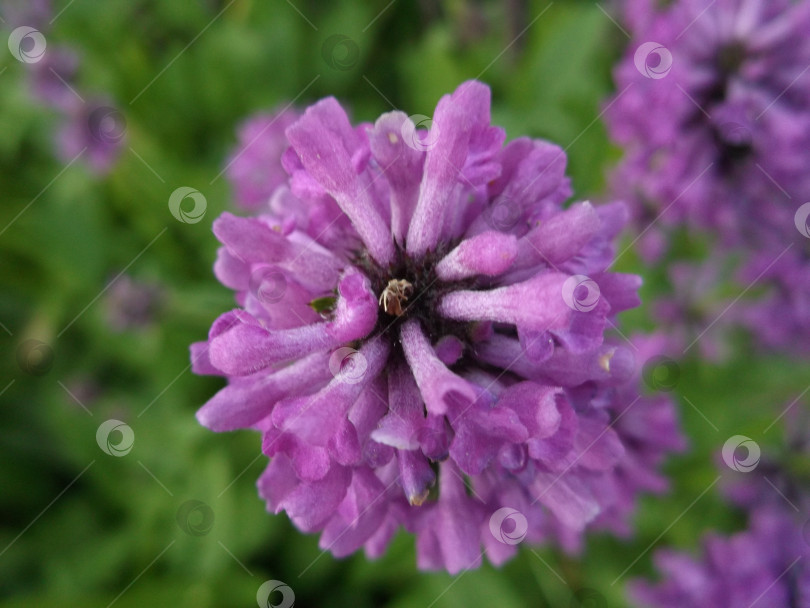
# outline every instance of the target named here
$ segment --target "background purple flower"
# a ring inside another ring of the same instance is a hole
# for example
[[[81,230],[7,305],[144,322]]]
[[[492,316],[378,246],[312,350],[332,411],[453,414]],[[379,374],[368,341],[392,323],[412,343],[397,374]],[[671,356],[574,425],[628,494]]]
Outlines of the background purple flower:
[[[747,306],[741,313],[742,323],[755,332],[765,345],[772,349],[806,354],[810,352],[810,269],[810,260],[804,252],[795,251],[786,253],[774,262],[773,257],[767,253],[763,252],[751,258],[740,271],[742,279],[747,283],[760,280],[768,283],[771,287],[767,294]]]
[[[626,152],[611,178],[612,192],[630,202],[643,256],[651,262],[682,254],[684,242],[710,242],[713,258],[707,265],[722,272],[708,290],[699,288],[711,271],[693,264],[679,267],[677,277],[670,277],[675,288],[691,284],[693,289],[678,289],[657,309],[666,324],[679,316],[684,327],[701,323],[696,335],[711,329],[710,351],[728,350],[723,335],[728,327],[746,325],[765,347],[804,353],[810,336],[805,275],[810,267],[810,239],[794,226],[803,204],[810,199],[810,175],[807,170],[806,151],[810,146],[810,43],[804,33],[810,28],[810,3],[782,1],[766,3],[725,0],[709,3],[679,0],[662,9],[652,2],[642,0],[622,3],[624,19],[633,32],[626,55],[614,72],[618,91],[605,108],[609,132]],[[708,293],[728,291],[722,279],[733,276],[738,297],[711,297]]]
[[[40,31],[48,30],[53,14],[52,6],[50,0],[4,0],[0,5],[0,16],[13,28],[24,26],[33,27]]]
[[[64,162],[69,162],[80,156],[84,158],[90,169],[97,174],[106,173],[117,160],[125,140],[126,122],[123,114],[103,98],[97,98],[73,107],[67,115],[66,120],[57,137],[59,155]]]
[[[256,209],[268,203],[271,196],[277,187],[285,183],[288,177],[281,164],[282,155],[289,145],[284,132],[299,117],[296,110],[287,108],[264,114],[259,114],[248,119],[238,129],[238,142],[226,165],[226,174],[234,189],[235,203],[246,209]]]
[[[104,299],[105,314],[108,325],[113,331],[120,332],[128,330],[142,329],[148,326],[154,319],[165,299],[164,288],[159,283],[141,281],[134,279],[128,275],[124,275],[116,279]]]
[[[685,345],[693,346],[708,361],[721,361],[727,358],[730,352],[730,332],[740,324],[745,311],[734,306],[733,301],[727,294],[726,277],[734,270],[732,260],[726,257],[718,256],[700,263],[675,261],[669,264],[666,274],[672,289],[672,294],[652,303],[652,309],[660,331],[665,332],[681,344],[681,355]]]
[[[57,158],[66,163],[70,163],[82,156],[92,172],[98,175],[107,173],[118,158],[126,130],[126,119],[105,96],[95,96],[86,100],[79,91],[78,76],[81,67],[78,52],[71,47],[58,45],[50,41],[50,28],[61,12],[51,18],[53,12],[49,0],[36,0],[28,2],[5,0],[0,6],[3,15],[2,20],[15,29],[9,38],[9,51],[25,66],[32,98],[56,111],[60,114],[61,126],[55,133],[54,140]],[[33,45],[37,48],[34,55],[29,47]]]
[[[810,180],[802,160],[810,139],[810,78],[804,78],[810,59],[810,43],[804,34],[810,26],[810,3],[781,1],[765,3],[719,0],[708,5],[702,1],[678,0],[665,9],[656,9],[653,2],[630,4],[631,22],[637,24],[625,58],[615,71],[618,93],[605,113],[612,137],[623,145],[627,153],[612,182],[616,192],[635,202],[636,212],[644,226],[660,214],[661,223],[687,222],[691,226],[714,229],[725,243],[755,243],[772,232],[784,237],[797,207],[810,198]],[[635,14],[639,12],[647,13],[642,20]]]
[[[554,539],[573,550],[592,521],[626,533],[626,517],[639,490],[661,491],[665,484],[654,472],[664,453],[683,447],[669,400],[637,396],[638,376],[624,346],[604,344],[605,327],[617,312],[638,305],[639,277],[608,272],[614,253],[612,241],[627,219],[622,204],[594,207],[586,202],[560,207],[570,193],[563,150],[547,142],[520,138],[504,146],[504,131],[490,125],[490,89],[471,80],[440,100],[429,131],[422,131],[402,112],[385,113],[373,124],[354,126],[332,97],[316,103],[285,131],[290,145],[281,159],[290,179],[271,194],[269,212],[247,219],[224,213],[213,225],[222,244],[214,270],[221,283],[235,290],[240,308],[222,315],[211,328],[208,341],[191,345],[195,372],[226,376],[229,383],[197,413],[201,423],[216,431],[251,427],[263,433],[263,452],[272,458],[258,485],[270,511],[285,511],[302,532],[322,531],[320,546],[341,557],[363,547],[370,556],[380,555],[400,525],[416,535],[418,566],[455,572],[479,565],[484,554],[497,565],[514,554],[518,542]],[[515,528],[504,530],[506,508]]]
[[[810,449],[807,437],[808,413],[800,408],[793,409],[795,402],[787,408],[788,431],[785,443],[777,448],[766,448],[760,460],[758,453],[743,470],[733,470],[737,456],[729,452],[723,456],[729,468],[725,485],[726,494],[737,505],[745,510],[748,517],[748,528],[727,538],[713,532],[705,537],[703,555],[697,558],[673,550],[662,550],[656,554],[655,561],[663,576],[661,582],[636,581],[630,585],[630,594],[642,607],[665,608],[680,606],[716,606],[722,608],[745,606],[771,606],[775,608],[810,605],[810,520],[806,519],[810,508],[810,489],[806,477],[806,465]],[[749,462],[750,451],[744,459]]]
[[[749,529],[728,537],[710,533],[704,540],[704,555],[697,559],[683,553],[667,550],[656,553],[655,562],[666,578],[660,583],[635,582],[630,589],[631,597],[643,608],[672,608],[686,606],[711,606],[721,608],[736,608],[742,606],[762,606],[777,607],[805,606],[810,599],[810,571],[805,560],[810,554],[810,549],[801,535],[801,529],[792,522],[790,516],[779,510],[762,509],[752,514]]]
[[[676,343],[664,333],[647,336],[632,336],[629,344],[613,340],[613,349],[608,364],[611,369],[619,368],[618,377],[630,374],[620,382],[602,389],[599,400],[611,417],[611,423],[625,446],[625,456],[615,471],[616,499],[612,506],[598,518],[597,523],[623,536],[629,536],[632,532],[631,519],[635,512],[638,496],[645,492],[661,494],[669,489],[669,482],[660,469],[666,457],[673,453],[686,451],[687,441],[681,432],[677,407],[669,393],[679,382],[680,367],[670,356],[677,354]]]
[[[82,102],[77,92],[71,88],[75,86],[75,80],[79,66],[79,57],[71,48],[48,47],[43,59],[30,65],[31,75],[31,90],[34,97],[44,104],[64,112],[69,112]]]

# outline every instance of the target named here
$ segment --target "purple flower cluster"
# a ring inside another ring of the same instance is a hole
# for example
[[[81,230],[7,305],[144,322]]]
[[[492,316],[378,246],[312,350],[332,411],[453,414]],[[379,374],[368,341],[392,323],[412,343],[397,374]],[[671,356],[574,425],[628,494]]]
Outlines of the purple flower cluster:
[[[806,518],[810,509],[810,489],[806,477],[806,464],[810,455],[810,442],[807,437],[808,422],[807,411],[799,415],[791,415],[788,440],[779,454],[767,454],[727,481],[727,494],[734,503],[745,510],[748,516],[748,528],[727,538],[717,534],[708,534],[704,542],[704,555],[697,559],[676,551],[664,550],[656,554],[655,561],[664,578],[660,582],[636,581],[631,585],[630,593],[640,606],[647,608],[674,608],[684,606],[710,606],[720,608],[736,608],[742,606],[764,606],[776,608],[810,607],[810,521]]]
[[[0,11],[5,22],[9,27],[16,28],[22,26],[28,26],[41,30],[48,26],[48,22],[52,19],[53,15],[51,0],[4,0],[0,5]]]
[[[623,350],[614,339],[614,362],[620,356],[625,356],[625,366],[632,360],[629,377],[621,379],[612,386],[602,386],[595,399],[604,403],[611,420],[611,425],[624,444],[624,456],[614,471],[614,481],[618,487],[613,503],[597,520],[597,525],[625,537],[631,535],[630,517],[635,511],[636,497],[642,493],[662,494],[669,489],[669,481],[659,470],[667,456],[687,449],[687,442],[681,433],[676,407],[669,393],[678,383],[679,367],[670,356],[677,352],[677,343],[662,333],[644,336],[640,335],[631,336],[628,347],[626,343]],[[639,392],[642,385],[646,385],[646,393]]]
[[[666,453],[683,447],[672,407],[666,396],[639,396],[637,360],[655,349],[655,339],[629,346],[604,341],[605,328],[616,313],[638,305],[639,277],[608,272],[614,256],[612,241],[627,219],[622,204],[560,206],[571,195],[564,151],[549,142],[520,138],[504,145],[504,130],[490,125],[490,91],[473,80],[440,99],[429,130],[418,129],[407,115],[397,111],[384,114],[373,124],[352,125],[335,98],[321,100],[286,127],[281,162],[289,177],[278,181],[272,161],[280,152],[278,116],[247,125],[239,136],[246,146],[232,157],[231,174],[243,205],[260,205],[257,216],[244,218],[225,213],[213,223],[221,246],[214,270],[221,283],[235,290],[239,307],[215,320],[207,341],[191,345],[194,372],[226,376],[228,384],[196,414],[202,424],[218,432],[248,427],[263,433],[262,451],[272,459],[257,485],[271,512],[285,511],[302,532],[322,531],[320,545],[339,557],[363,548],[370,557],[381,555],[399,526],[415,534],[419,567],[454,572],[479,565],[484,554],[497,565],[514,554],[518,542],[554,539],[574,550],[589,523],[625,533],[636,494],[666,487],[656,468]]]
[[[664,9],[651,0],[629,0],[623,3],[624,16],[634,33],[626,55],[615,71],[617,93],[607,104],[606,117],[611,136],[624,148],[625,156],[611,178],[613,194],[630,202],[635,223],[643,231],[642,252],[650,259],[657,259],[667,250],[673,228],[680,226],[712,237],[714,263],[721,256],[740,260],[741,291],[755,282],[769,292],[759,303],[749,296],[738,305],[752,309],[736,316],[767,345],[790,350],[806,350],[810,312],[810,288],[804,279],[810,267],[810,229],[795,228],[804,203],[810,201],[810,176],[806,161],[810,140],[810,71],[810,2],[743,0],[676,0]],[[689,321],[689,306],[681,310],[682,321]]]
[[[729,347],[725,338],[730,329],[742,322],[742,311],[731,304],[730,298],[724,293],[726,273],[730,272],[728,260],[722,256],[697,263],[674,261],[668,264],[667,277],[672,288],[671,295],[652,302],[652,311],[658,323],[658,330],[666,333],[684,346],[691,342],[702,357],[710,361],[722,361],[729,355]]]
[[[81,156],[93,172],[100,175],[109,172],[119,157],[125,140],[126,121],[123,115],[106,97],[95,97],[72,106],[66,115],[64,123],[57,137],[57,147],[60,158],[67,163]]]
[[[70,162],[81,156],[94,173],[103,174],[109,171],[117,159],[122,148],[126,127],[126,120],[105,96],[94,96],[86,99],[78,92],[77,78],[80,66],[79,56],[72,48],[51,44],[46,38],[52,22],[53,12],[49,0],[36,0],[24,3],[15,1],[3,2],[2,9],[8,24],[15,28],[9,41],[10,49],[26,65],[31,93],[36,100],[59,113],[61,122],[55,140],[57,154],[63,162]]]
[[[631,21],[643,24],[635,31],[626,56],[615,71],[618,93],[606,113],[611,136],[625,147],[626,155],[613,180],[614,190],[636,203],[637,212],[644,220],[659,217],[662,224],[687,222],[693,227],[716,229],[725,242],[749,244],[768,237],[768,230],[783,238],[792,225],[796,209],[810,197],[810,176],[803,161],[810,142],[810,78],[803,77],[810,62],[810,2],[718,0],[709,5],[701,0],[676,0],[665,10],[654,9],[655,2],[633,3],[631,12],[647,12],[646,20],[632,14]]]
[[[804,355],[810,354],[810,252],[803,250],[773,255],[769,252],[758,252],[751,257],[739,271],[744,284],[766,283],[770,288],[764,296],[746,306],[739,315],[743,324],[754,332],[763,345],[771,349],[792,352]]]
[[[152,323],[163,305],[165,298],[164,288],[158,283],[137,280],[126,274],[111,280],[112,285],[104,299],[104,312],[107,325],[113,332],[122,332],[132,330],[144,330]]]
[[[285,130],[300,117],[295,109],[285,108],[268,114],[258,114],[245,121],[238,130],[238,143],[226,166],[226,175],[233,186],[235,201],[242,209],[253,210],[265,206],[276,189],[287,181],[288,177],[281,163],[281,158],[288,145],[285,135]]]
[[[709,533],[704,542],[704,555],[698,559],[682,553],[669,550],[657,552],[655,556],[656,565],[666,578],[660,583],[637,582],[631,586],[630,594],[638,605],[647,608],[680,608],[684,606],[711,606],[715,608],[734,608],[756,606],[779,608],[802,607],[810,605],[810,547],[802,536],[802,529],[790,515],[779,509],[763,508],[752,513],[748,529],[729,537]]]

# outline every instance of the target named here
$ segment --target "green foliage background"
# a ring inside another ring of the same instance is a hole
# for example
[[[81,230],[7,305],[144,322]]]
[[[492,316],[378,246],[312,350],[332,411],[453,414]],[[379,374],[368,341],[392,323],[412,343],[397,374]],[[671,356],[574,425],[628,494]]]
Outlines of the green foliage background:
[[[52,153],[57,115],[31,101],[24,66],[0,48],[0,228],[0,320],[7,331],[0,330],[0,603],[10,607],[252,606],[260,583],[275,578],[294,588],[297,606],[408,607],[492,605],[501,606],[584,606],[591,588],[611,607],[627,605],[623,592],[628,577],[651,574],[651,547],[666,544],[694,550],[704,530],[740,530],[745,519],[724,505],[716,486],[686,511],[717,475],[716,454],[729,435],[748,434],[768,450],[778,448],[782,427],[763,430],[810,381],[807,366],[784,357],[757,355],[742,337],[734,337],[731,359],[721,365],[693,357],[681,361],[677,397],[692,450],[669,463],[674,488],[668,496],[641,500],[637,536],[629,541],[593,534],[582,557],[566,556],[553,549],[521,547],[519,557],[499,570],[489,566],[456,577],[416,571],[412,539],[402,532],[384,557],[372,563],[360,554],[341,561],[319,551],[316,537],[300,535],[283,516],[268,515],[253,486],[267,459],[260,455],[260,437],[248,432],[215,435],[198,426],[193,412],[222,385],[220,380],[193,376],[188,369],[188,343],[204,338],[212,319],[232,305],[231,292],[217,283],[211,270],[217,246],[209,225],[229,204],[230,192],[221,171],[238,123],[248,115],[295,99],[299,106],[330,94],[350,106],[355,120],[370,120],[393,107],[429,116],[438,98],[471,77],[493,86],[494,122],[505,126],[510,138],[525,134],[548,138],[566,147],[577,198],[602,198],[606,169],[618,158],[598,117],[611,88],[610,70],[627,40],[594,2],[479,2],[448,0],[437,4],[396,1],[235,0],[231,1],[79,0],[55,4],[59,15],[48,35],[48,46],[69,45],[81,53],[80,91],[108,94],[127,119],[127,144],[111,175],[99,180],[78,162],[66,169]],[[116,333],[109,325],[106,290],[123,270],[135,278],[162,284],[165,295],[153,323],[143,329]],[[649,303],[668,288],[663,267],[647,268],[630,252],[621,259],[618,268],[645,276],[644,307],[625,316],[623,332],[651,329]],[[136,433],[133,451],[119,459],[104,454],[94,440],[98,425],[111,417],[126,421]],[[182,225],[168,213],[168,196],[179,186],[192,186],[204,193],[209,207],[202,222]],[[216,515],[211,533],[197,537],[184,533],[175,521],[178,508],[189,498],[206,502]],[[43,376],[26,375],[15,359],[19,344],[32,337],[53,347],[53,367]],[[323,42],[334,33],[349,36],[359,48],[359,61],[348,69],[333,69],[322,56]],[[691,256],[706,255],[706,246],[689,238],[684,246]],[[90,413],[78,406],[67,390],[79,397]]]

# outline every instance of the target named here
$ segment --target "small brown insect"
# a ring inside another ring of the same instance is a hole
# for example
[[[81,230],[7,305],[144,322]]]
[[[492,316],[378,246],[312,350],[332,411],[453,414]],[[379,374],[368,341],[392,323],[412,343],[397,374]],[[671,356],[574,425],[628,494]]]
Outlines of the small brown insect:
[[[406,280],[390,280],[380,296],[379,303],[387,314],[394,316],[401,316],[404,312],[402,304],[413,294],[413,287],[411,283]]]

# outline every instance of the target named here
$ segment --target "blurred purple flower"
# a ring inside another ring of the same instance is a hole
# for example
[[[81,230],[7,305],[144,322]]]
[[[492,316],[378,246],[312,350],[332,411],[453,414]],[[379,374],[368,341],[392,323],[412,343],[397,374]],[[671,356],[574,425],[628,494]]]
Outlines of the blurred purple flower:
[[[400,525],[416,535],[419,567],[454,572],[479,565],[484,553],[497,565],[515,553],[517,543],[555,538],[574,549],[585,527],[602,516],[606,526],[618,527],[638,491],[663,487],[653,470],[662,454],[681,444],[669,406],[645,398],[635,404],[637,384],[627,349],[603,343],[604,328],[614,314],[637,305],[639,277],[607,272],[614,255],[612,241],[626,221],[623,205],[560,204],[571,195],[564,151],[548,142],[519,138],[504,146],[504,130],[490,125],[490,91],[474,80],[441,99],[426,131],[400,111],[382,115],[375,123],[353,126],[335,98],[320,100],[285,131],[290,146],[281,158],[290,178],[272,193],[266,213],[243,219],[225,212],[213,225],[222,244],[214,270],[221,283],[235,290],[239,308],[223,315],[211,327],[208,341],[191,345],[194,372],[226,376],[229,384],[197,412],[200,423],[218,432],[249,427],[263,432],[263,452],[272,459],[257,485],[271,512],[285,511],[302,532],[322,531],[320,545],[340,557],[364,547],[368,556],[379,557]],[[642,442],[636,437],[644,425],[650,429]]]
[[[100,174],[108,172],[119,156],[125,140],[126,121],[122,113],[104,99],[95,99],[73,107],[67,115],[66,121],[57,136],[57,150],[61,159],[67,163],[81,156],[93,172]]]
[[[77,413],[95,408],[104,394],[104,390],[98,379],[90,375],[81,374],[75,375],[66,380],[64,389],[70,398],[65,400],[65,402],[71,410]]]
[[[810,199],[810,174],[806,169],[806,151],[810,146],[810,75],[806,74],[810,59],[810,2],[718,0],[709,4],[702,0],[677,0],[665,9],[658,9],[655,2],[635,0],[626,4],[626,17],[634,32],[626,56],[614,73],[619,92],[609,104],[606,117],[611,136],[625,147],[625,157],[612,179],[614,192],[634,203],[634,214],[644,228],[656,218],[663,224],[682,223],[715,231],[724,243],[749,245],[774,237],[796,237],[789,232],[797,206]]]
[[[105,297],[105,312],[108,325],[115,331],[119,332],[134,329],[140,329],[148,325],[154,318],[163,298],[164,292],[159,284],[138,281],[127,275],[123,275],[114,282],[112,287]]]
[[[79,66],[78,56],[72,49],[56,47],[58,48],[50,48],[41,61],[30,65],[30,84],[33,96],[41,102],[49,106],[67,113],[77,107],[82,101],[78,94],[72,89]]]
[[[789,251],[774,261],[774,256],[770,251],[752,255],[741,271],[741,279],[747,283],[755,281],[766,282],[771,288],[764,296],[746,306],[741,315],[743,324],[756,334],[765,346],[774,349],[797,353],[810,354],[810,255],[800,251]]]
[[[597,520],[598,524],[626,537],[631,533],[630,518],[635,512],[637,497],[644,492],[660,494],[670,489],[668,481],[659,470],[667,455],[687,450],[687,441],[681,432],[675,404],[669,394],[679,383],[680,367],[670,356],[676,351],[676,342],[662,333],[648,336],[632,336],[630,347],[614,344],[609,367],[632,371],[629,377],[619,371],[612,374],[621,381],[606,384],[595,401],[603,405],[611,420],[611,426],[621,438],[625,448],[625,456],[616,468],[614,479],[616,500]],[[633,356],[637,363],[633,366],[631,362]],[[646,392],[639,392],[645,384]]]
[[[20,44],[20,60],[27,64],[31,93],[34,98],[59,112],[62,125],[55,135],[56,155],[64,162],[72,162],[81,156],[94,173],[101,174],[108,172],[117,159],[124,142],[126,123],[125,116],[103,97],[96,97],[86,101],[74,88],[79,65],[78,54],[70,48],[47,46],[44,38],[39,34],[42,52],[36,54],[36,60],[27,60],[24,45],[35,39],[31,34],[15,41]],[[15,24],[17,19],[44,20],[50,15],[50,2],[33,1],[22,7],[11,1],[1,6],[8,11]]]
[[[695,346],[703,358],[712,361],[724,360],[730,351],[729,332],[742,321],[740,309],[733,307],[722,291],[726,284],[726,278],[730,272],[730,262],[726,257],[717,256],[699,264],[675,261],[668,264],[667,273],[672,290],[671,295],[659,298],[653,305],[653,313],[660,330],[665,331],[685,345]]]
[[[267,204],[274,191],[287,181],[288,177],[281,163],[282,156],[289,144],[285,136],[285,130],[298,119],[299,113],[292,109],[284,109],[267,114],[256,115],[243,123],[238,130],[238,143],[227,163],[226,174],[234,189],[236,203],[243,208],[253,210]]]
[[[8,27],[15,28],[22,26],[32,27],[40,31],[46,31],[50,26],[50,22],[53,17],[52,5],[50,0],[2,0],[0,3],[0,14]]]
[[[643,608],[681,608],[685,606],[710,606],[714,608],[736,608],[752,606],[775,608],[803,607],[810,605],[810,547],[790,515],[779,509],[763,508],[752,513],[748,530],[726,537],[710,533],[704,540],[704,555],[699,559],[680,552],[665,550],[655,553],[654,561],[665,578],[657,584],[637,581],[630,585],[630,596]]]
[[[711,533],[705,539],[703,557],[696,558],[671,550],[658,551],[654,559],[664,578],[660,582],[636,581],[630,584],[630,595],[641,606],[648,608],[679,608],[683,606],[710,606],[718,608],[737,608],[743,606],[765,606],[775,608],[810,607],[810,521],[806,518],[810,510],[810,490],[806,478],[806,466],[810,452],[807,430],[810,426],[808,412],[792,406],[787,409],[787,440],[781,448],[767,450],[742,472],[729,465],[731,478],[726,480],[725,494],[748,514],[748,528],[727,538]]]
[[[810,179],[806,159],[810,143],[810,25],[810,2],[718,0],[709,4],[700,0],[676,0],[664,8],[652,0],[625,0],[620,11],[633,33],[627,54],[615,72],[618,92],[605,108],[610,135],[625,148],[625,156],[611,179],[613,194],[631,202],[632,218],[642,232],[639,249],[647,260],[659,260],[680,236],[672,227],[685,226],[691,239],[698,232],[713,236],[710,269],[692,268],[692,277],[682,267],[673,282],[693,289],[679,289],[658,308],[671,322],[679,315],[687,326],[702,321],[691,313],[706,308],[705,279],[715,268],[730,277],[736,264],[739,296],[705,323],[701,332],[712,329],[701,348],[721,352],[720,327],[743,324],[767,347],[807,353],[810,340],[810,295],[807,278],[810,267],[810,240],[798,219],[810,198]]]

